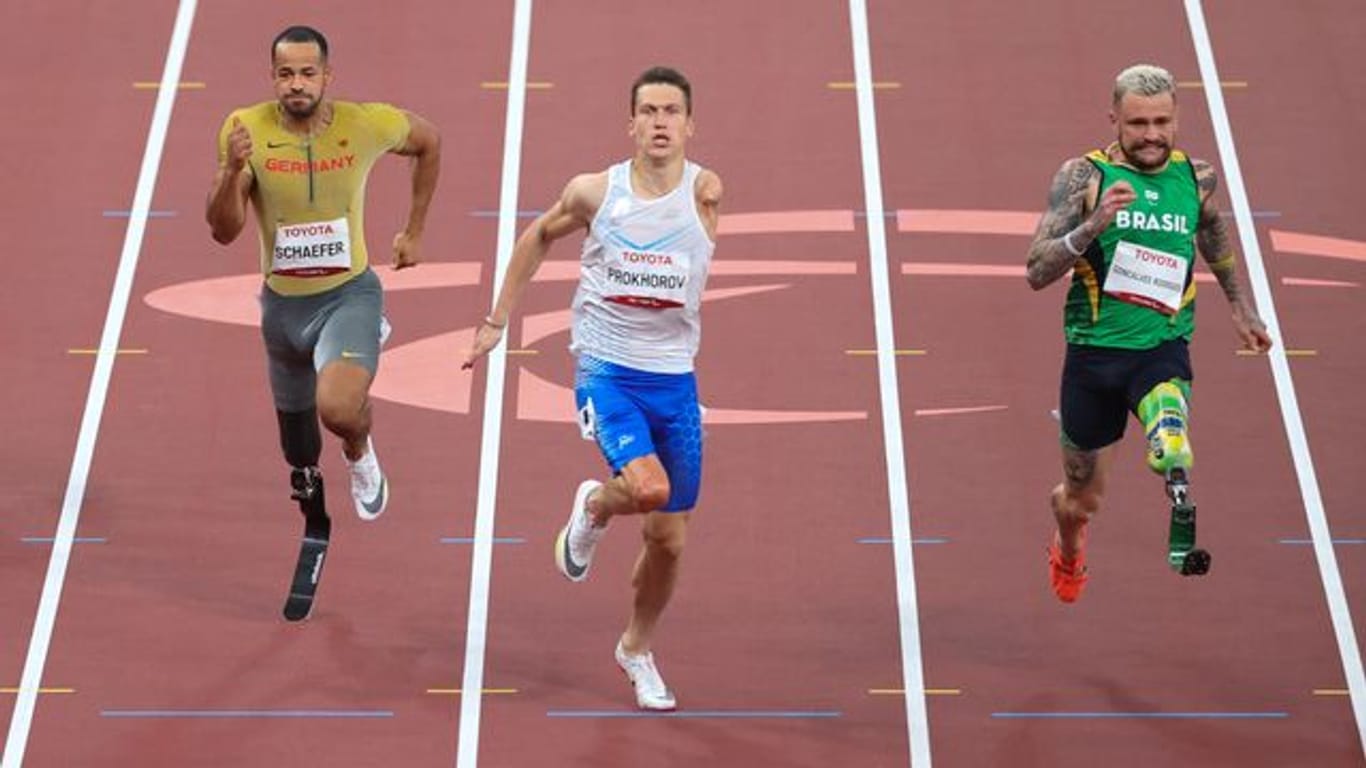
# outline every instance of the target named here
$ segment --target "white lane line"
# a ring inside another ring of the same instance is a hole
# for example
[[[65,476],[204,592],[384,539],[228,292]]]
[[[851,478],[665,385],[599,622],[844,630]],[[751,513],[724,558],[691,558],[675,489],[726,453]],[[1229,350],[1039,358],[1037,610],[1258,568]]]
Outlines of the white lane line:
[[[1200,0],[1185,0],[1185,6],[1224,171],[1257,308],[1277,346],[1268,355],[1276,387],[1285,429],[1291,450],[1313,544],[1350,695],[1360,741],[1366,755],[1366,682],[1360,652],[1333,547],[1332,540],[1285,350],[1270,286],[1266,273],[1243,180]]]
[[[881,405],[888,485],[902,656],[903,690],[917,692],[904,696],[910,747],[910,764],[919,768],[931,766],[916,588],[911,541],[909,492],[907,483],[890,296],[885,221],[882,216],[866,215],[874,306]],[[866,212],[884,211],[875,113],[873,77],[864,0],[849,0]]]
[[[464,667],[461,689],[467,692],[461,699],[457,757],[457,768],[476,768],[478,756],[493,541],[506,367],[506,344],[500,344],[487,357],[487,381],[483,414],[480,466],[472,559]],[[516,236],[518,191],[527,76],[532,0],[517,0],[514,11],[499,209],[499,219],[493,294],[494,301],[501,289]]]
[[[137,182],[134,198],[89,389],[52,550],[10,725],[0,768],[18,768],[22,764],[66,574],[113,367],[168,130],[196,6],[196,0],[180,0]]]

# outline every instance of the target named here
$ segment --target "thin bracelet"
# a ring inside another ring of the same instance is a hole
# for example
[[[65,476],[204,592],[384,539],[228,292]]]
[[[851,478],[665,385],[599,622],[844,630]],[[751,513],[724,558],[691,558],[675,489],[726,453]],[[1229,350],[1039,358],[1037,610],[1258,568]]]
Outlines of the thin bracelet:
[[[1080,257],[1084,255],[1086,249],[1079,249],[1075,247],[1071,240],[1071,237],[1074,231],[1070,231],[1064,235],[1063,240],[1064,246],[1070,254],[1076,257]]]
[[[494,322],[491,316],[485,316],[482,323],[496,330],[502,330],[506,327],[506,323],[500,324]]]

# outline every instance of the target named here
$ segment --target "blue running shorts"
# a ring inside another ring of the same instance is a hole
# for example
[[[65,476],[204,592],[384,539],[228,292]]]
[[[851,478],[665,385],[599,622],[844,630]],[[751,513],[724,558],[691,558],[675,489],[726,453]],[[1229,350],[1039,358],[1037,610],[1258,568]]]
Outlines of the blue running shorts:
[[[577,365],[575,391],[580,427],[586,439],[594,439],[614,473],[619,473],[630,461],[652,454],[658,457],[669,479],[670,497],[661,512],[688,511],[695,506],[700,490],[703,434],[694,373],[672,374],[646,372],[580,354]]]

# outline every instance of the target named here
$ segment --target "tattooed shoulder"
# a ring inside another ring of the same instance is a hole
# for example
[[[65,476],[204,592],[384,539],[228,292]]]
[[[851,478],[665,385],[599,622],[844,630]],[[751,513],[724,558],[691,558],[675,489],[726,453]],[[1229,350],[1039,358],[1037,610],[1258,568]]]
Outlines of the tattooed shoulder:
[[[1202,197],[1207,198],[1214,193],[1218,186],[1218,174],[1211,163],[1203,160],[1192,158],[1191,162],[1195,174],[1197,185]]]
[[[1054,176],[1049,193],[1048,209],[1041,220],[1040,234],[1047,237],[1056,237],[1076,226],[1084,218],[1087,196],[1093,180],[1099,178],[1099,172],[1091,162],[1082,156],[1065,161]]]

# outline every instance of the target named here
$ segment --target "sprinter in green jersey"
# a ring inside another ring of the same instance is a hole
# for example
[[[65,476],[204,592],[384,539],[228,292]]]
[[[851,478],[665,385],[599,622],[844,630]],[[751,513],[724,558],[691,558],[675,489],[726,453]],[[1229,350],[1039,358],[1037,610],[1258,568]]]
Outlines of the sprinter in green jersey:
[[[1053,181],[1049,202],[1028,253],[1027,280],[1036,291],[1071,273],[1072,281],[1063,311],[1067,350],[1059,394],[1064,481],[1053,489],[1051,500],[1058,529],[1049,548],[1050,580],[1059,600],[1076,601],[1087,579],[1084,548],[1085,526],[1099,510],[1114,446],[1122,436],[1130,413],[1140,422],[1148,439],[1147,460],[1151,469],[1164,477],[1172,514],[1168,564],[1185,576],[1208,572],[1209,554],[1194,547],[1194,505],[1189,496],[1189,473],[1193,458],[1186,430],[1192,373],[1188,345],[1194,330],[1194,261],[1197,253],[1207,262],[1230,305],[1235,332],[1246,349],[1265,353],[1273,344],[1236,274],[1236,260],[1228,231],[1213,201],[1218,176],[1210,165],[1174,149],[1177,124],[1175,81],[1164,68],[1140,64],[1122,71],[1116,79],[1110,116],[1118,137],[1109,147],[1064,162]]]

